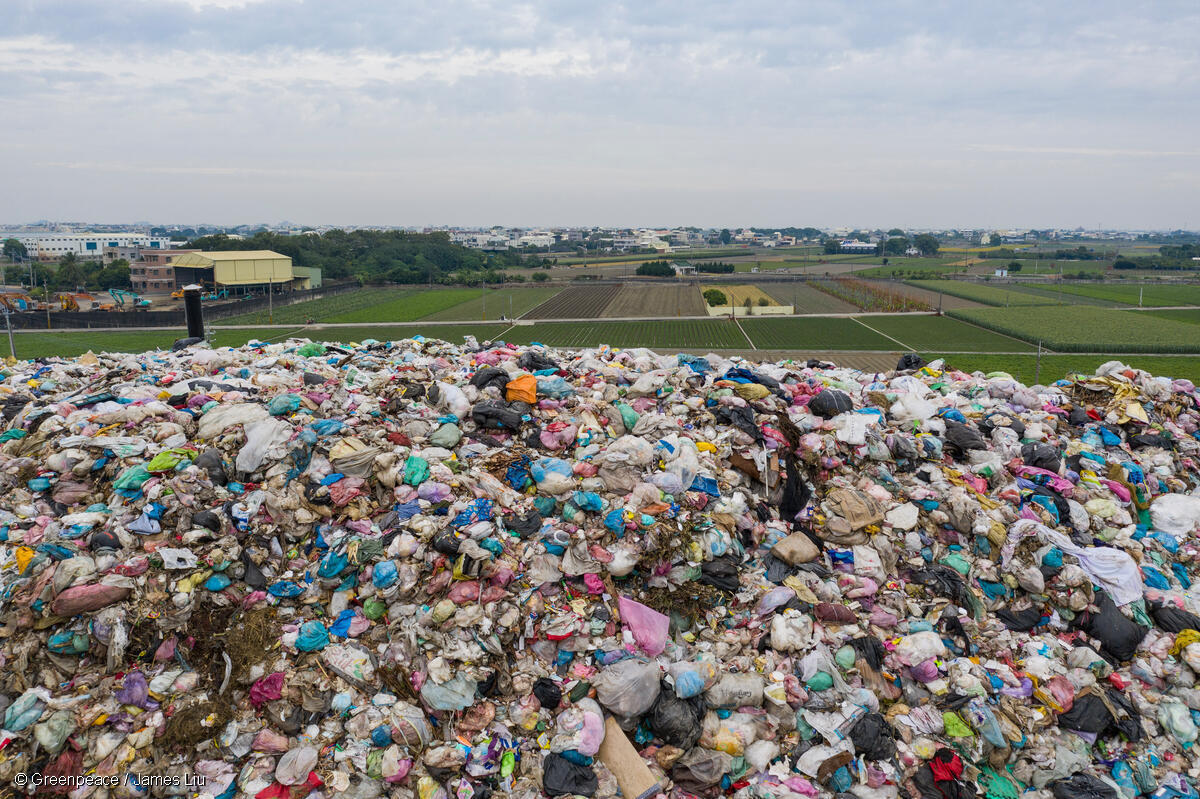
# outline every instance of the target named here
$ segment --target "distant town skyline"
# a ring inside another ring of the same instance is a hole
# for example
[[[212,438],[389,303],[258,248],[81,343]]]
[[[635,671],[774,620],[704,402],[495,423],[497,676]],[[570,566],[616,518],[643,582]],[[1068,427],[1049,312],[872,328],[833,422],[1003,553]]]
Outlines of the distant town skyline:
[[[0,96],[9,110],[0,129],[5,192],[0,193],[0,219],[203,219],[220,226],[261,218],[310,220],[305,224],[484,227],[657,226],[845,226],[850,219],[915,229],[1000,227],[1170,230],[1200,226],[1200,145],[1200,54],[1194,46],[1200,8],[1192,2],[1011,4],[767,2],[551,3],[489,4],[454,0],[441,4],[260,0],[63,0],[8,8],[0,38]]]

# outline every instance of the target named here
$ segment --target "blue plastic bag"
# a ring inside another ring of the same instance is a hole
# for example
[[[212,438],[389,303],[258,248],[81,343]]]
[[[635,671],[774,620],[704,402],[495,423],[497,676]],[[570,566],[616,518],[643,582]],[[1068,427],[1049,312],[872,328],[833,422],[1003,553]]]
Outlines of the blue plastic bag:
[[[576,491],[572,496],[572,500],[575,505],[584,511],[595,512],[603,510],[606,503],[599,495],[593,492]]]
[[[383,590],[395,584],[398,580],[398,572],[395,563],[391,560],[384,560],[375,564],[372,571],[372,583],[378,589]]]
[[[329,633],[321,623],[316,621],[308,621],[301,626],[296,643],[296,648],[301,651],[306,652],[318,651],[324,648],[330,642]]]

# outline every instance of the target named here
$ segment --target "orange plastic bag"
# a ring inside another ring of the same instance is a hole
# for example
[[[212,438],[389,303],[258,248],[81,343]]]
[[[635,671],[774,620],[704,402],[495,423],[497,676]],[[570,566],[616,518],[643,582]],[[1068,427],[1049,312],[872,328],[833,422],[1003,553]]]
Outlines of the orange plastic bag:
[[[509,401],[522,401],[533,405],[536,401],[537,379],[532,375],[521,375],[506,384],[506,399]]]

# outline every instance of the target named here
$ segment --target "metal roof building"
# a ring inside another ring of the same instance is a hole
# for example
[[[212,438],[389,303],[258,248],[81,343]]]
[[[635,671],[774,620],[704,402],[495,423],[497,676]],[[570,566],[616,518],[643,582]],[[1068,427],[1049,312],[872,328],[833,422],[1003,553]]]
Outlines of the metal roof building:
[[[176,258],[172,264],[175,268],[177,281],[184,283],[194,282],[209,285],[246,289],[290,285],[295,278],[291,258],[269,250],[250,250],[246,251],[219,251],[187,253]]]

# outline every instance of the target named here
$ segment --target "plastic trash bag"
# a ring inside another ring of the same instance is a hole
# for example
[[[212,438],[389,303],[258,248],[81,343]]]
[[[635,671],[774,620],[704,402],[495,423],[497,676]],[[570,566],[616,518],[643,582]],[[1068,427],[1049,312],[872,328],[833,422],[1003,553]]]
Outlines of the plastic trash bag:
[[[639,716],[650,708],[658,697],[660,686],[660,671],[655,663],[632,659],[627,659],[605,667],[593,682],[599,703],[606,709],[618,716],[625,717]]]
[[[667,616],[622,595],[618,600],[618,608],[623,625],[631,632],[634,642],[646,655],[654,657],[662,653],[666,646],[670,621]]]

